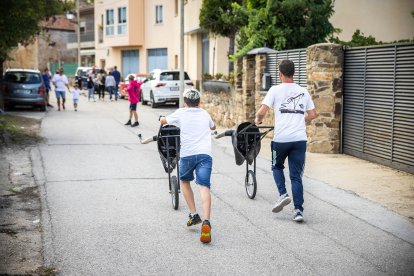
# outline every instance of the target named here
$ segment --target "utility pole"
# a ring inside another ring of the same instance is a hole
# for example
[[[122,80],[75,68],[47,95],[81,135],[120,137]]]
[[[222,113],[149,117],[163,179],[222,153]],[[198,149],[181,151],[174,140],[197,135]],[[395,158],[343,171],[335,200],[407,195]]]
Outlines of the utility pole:
[[[77,25],[77,60],[78,66],[82,66],[81,64],[80,43],[80,13],[79,8],[80,10],[79,4],[79,0],[76,0],[76,7]]]
[[[184,0],[180,0],[180,92],[179,107],[183,107],[184,105],[183,93],[184,87]]]

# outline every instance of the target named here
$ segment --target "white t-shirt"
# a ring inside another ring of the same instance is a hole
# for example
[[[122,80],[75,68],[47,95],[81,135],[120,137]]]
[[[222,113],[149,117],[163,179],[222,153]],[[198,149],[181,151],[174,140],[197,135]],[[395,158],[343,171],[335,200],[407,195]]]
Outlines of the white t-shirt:
[[[180,108],[170,115],[165,117],[169,125],[174,125],[180,128],[180,137],[181,143],[180,156],[183,157],[200,154],[204,154],[212,156],[211,145],[211,130],[215,125],[207,111],[201,108]]]
[[[66,76],[64,75],[55,74],[52,79],[52,81],[56,86],[56,91],[65,91],[65,85],[69,84],[68,83],[68,80]]]
[[[75,88],[72,90],[73,96],[72,98],[75,100],[77,100],[81,97],[80,96],[81,91],[79,89]]]
[[[283,83],[279,85],[272,86],[263,100],[262,104],[274,109],[275,117],[275,125],[273,142],[284,142],[307,141],[305,117],[305,112],[314,109],[315,107],[311,97],[306,89],[294,83]]]

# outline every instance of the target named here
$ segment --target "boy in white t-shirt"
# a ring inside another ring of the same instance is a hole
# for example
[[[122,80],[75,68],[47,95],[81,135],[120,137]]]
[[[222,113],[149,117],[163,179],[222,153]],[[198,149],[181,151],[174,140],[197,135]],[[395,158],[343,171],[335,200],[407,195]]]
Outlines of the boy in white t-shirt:
[[[279,65],[279,77],[282,83],[271,87],[264,99],[261,106],[256,115],[255,123],[260,124],[270,108],[273,108],[275,116],[274,123],[274,137],[271,144],[272,152],[272,168],[273,174],[280,196],[279,200],[271,210],[276,213],[281,211],[283,207],[289,204],[291,200],[286,190],[284,172],[284,163],[287,157],[288,159],[294,206],[294,211],[293,220],[299,222],[303,222],[303,189],[302,178],[305,162],[306,146],[307,142],[306,127],[306,122],[309,122],[316,117],[315,107],[311,97],[306,89],[298,85],[293,82],[294,68],[294,63],[289,60],[282,60]]]
[[[72,96],[74,108],[75,111],[77,111],[78,104],[80,97],[81,91],[79,90],[79,86],[76,82],[74,85],[74,87],[71,92],[73,96]]]
[[[211,240],[211,230],[210,219],[211,205],[210,182],[212,167],[211,133],[216,127],[209,114],[203,109],[199,107],[200,101],[200,93],[195,89],[188,89],[183,92],[184,100],[184,108],[180,108],[170,115],[165,117],[160,118],[161,125],[173,125],[180,128],[180,139],[181,143],[180,154],[180,162],[179,167],[180,171],[181,189],[190,211],[189,218],[186,226],[192,226],[202,222],[200,242],[209,243]],[[193,192],[190,183],[194,178],[194,171],[196,175],[196,182],[199,188],[203,209],[204,222],[202,220],[196,210]]]

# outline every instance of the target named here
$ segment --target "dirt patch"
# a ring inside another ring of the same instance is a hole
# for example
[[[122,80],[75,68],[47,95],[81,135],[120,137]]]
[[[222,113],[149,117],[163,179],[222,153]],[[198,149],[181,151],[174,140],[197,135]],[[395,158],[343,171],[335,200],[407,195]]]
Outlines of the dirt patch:
[[[39,143],[43,139],[39,136],[40,126],[40,120],[7,115],[0,115],[0,154],[2,158],[0,165],[0,266],[0,275],[55,275],[54,269],[43,267],[42,244],[42,230],[40,222],[41,210],[41,205],[38,188],[34,178],[30,156],[31,149]]]

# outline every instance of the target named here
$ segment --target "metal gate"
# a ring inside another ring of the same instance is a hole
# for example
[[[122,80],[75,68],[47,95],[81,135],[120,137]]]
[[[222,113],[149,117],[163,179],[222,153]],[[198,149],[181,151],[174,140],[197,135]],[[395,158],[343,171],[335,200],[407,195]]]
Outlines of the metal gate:
[[[298,84],[303,87],[307,88],[306,58],[307,58],[306,48],[302,49],[299,49],[283,51],[279,51],[276,53],[272,53],[268,54],[266,68],[271,77],[271,85],[276,85],[281,83],[278,77],[278,63],[282,60],[288,59],[292,61],[295,65],[294,82]]]
[[[394,44],[382,46],[349,48],[344,51],[343,105],[342,148],[344,153],[375,162],[408,172],[414,173],[414,48],[414,44]]]

